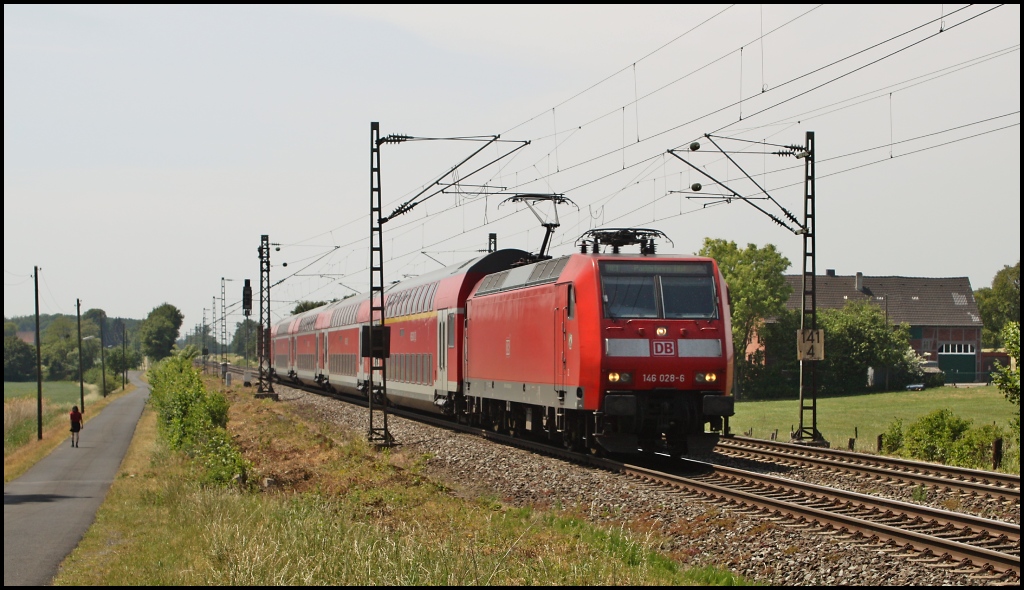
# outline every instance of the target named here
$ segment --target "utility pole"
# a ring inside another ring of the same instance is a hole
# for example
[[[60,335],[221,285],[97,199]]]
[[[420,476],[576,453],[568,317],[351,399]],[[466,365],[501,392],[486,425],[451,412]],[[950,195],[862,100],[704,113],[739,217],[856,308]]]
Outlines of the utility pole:
[[[215,364],[217,363],[217,356],[219,352],[218,332],[217,328],[218,326],[216,297],[215,295],[211,297],[212,302],[210,331],[211,329],[211,336],[214,342],[211,348],[211,356]],[[213,369],[214,374],[220,373],[218,369]]]
[[[80,381],[80,404],[81,412],[85,413],[84,398],[84,387],[83,364],[82,339],[81,326],[81,303],[80,299],[76,299],[77,330],[78,336],[79,375]]]
[[[33,274],[35,286],[35,333],[36,355],[37,381],[37,412],[38,434],[38,440],[42,440],[43,435],[42,414],[42,383],[41,360],[40,322],[39,311],[39,298],[38,279],[39,267],[35,265]]]
[[[202,344],[201,351],[203,367],[203,373],[205,374],[207,371],[206,363],[207,365],[207,354],[208,352],[206,344],[206,308],[203,308],[202,325],[202,332],[201,330]]]
[[[106,319],[105,313],[101,320],[100,327],[101,358],[101,378],[102,396],[106,397],[107,393],[106,390],[105,353],[105,344],[104,327]]]
[[[122,352],[122,365],[123,369],[122,382],[122,391],[124,391],[126,386],[127,375],[128,369],[126,351],[127,334],[126,323],[122,322],[123,329]]]
[[[379,446],[390,446],[394,444],[394,440],[388,429],[387,418],[387,381],[386,360],[389,356],[389,329],[385,324],[385,303],[383,265],[383,227],[381,194],[380,151],[381,140],[378,122],[371,122],[370,181],[370,325],[363,329],[362,341],[363,357],[369,357],[370,369],[367,390],[369,413],[368,441]],[[378,427],[374,423],[375,414],[380,414],[381,420]],[[374,403],[379,401],[380,409]]]
[[[221,283],[221,332],[220,336],[221,346],[221,353],[220,357],[221,369],[221,378],[225,379],[226,364],[227,360],[226,358],[227,334],[226,311],[226,279],[222,276]]]
[[[804,345],[798,353],[800,357],[800,427],[793,437],[795,442],[820,446],[829,446],[816,427],[816,403],[817,385],[816,370],[818,361],[823,358],[823,341],[817,327],[816,298],[816,251],[815,242],[816,234],[814,153],[815,155],[814,132],[808,131],[803,156],[805,162],[804,173],[804,205],[803,260],[801,325],[800,340]],[[810,424],[804,424],[809,412]],[[810,403],[806,401],[809,393]],[[809,342],[809,348],[805,348]]]
[[[791,156],[804,160],[804,218],[802,223],[790,212],[783,207],[734,160],[730,154],[719,146],[711,134],[704,135],[730,163],[734,165],[756,186],[763,197],[745,197],[712,176],[704,169],[693,164],[671,149],[667,151],[727,192],[715,195],[719,202],[731,202],[734,198],[745,202],[770,218],[775,223],[803,237],[802,281],[801,292],[801,323],[797,337],[800,380],[798,396],[800,409],[799,428],[791,434],[792,442],[814,446],[829,446],[816,427],[817,362],[823,359],[823,332],[817,329],[816,298],[816,251],[815,178],[814,161],[815,153],[814,132],[807,131],[805,145],[776,145],[780,150],[771,153],[778,156]],[[784,219],[770,213],[753,201],[766,199],[775,204],[784,214]],[[701,183],[694,183],[689,191],[669,191],[698,193],[702,188]],[[698,141],[689,145],[689,151],[695,152],[701,148]],[[770,145],[763,142],[748,142]]]
[[[361,335],[362,357],[369,358],[370,369],[366,392],[369,400],[370,418],[368,441],[379,446],[391,446],[395,443],[387,427],[387,381],[386,360],[389,356],[389,329],[385,324],[385,302],[383,264],[383,224],[399,215],[409,212],[419,204],[463,182],[471,176],[528,145],[529,141],[515,141],[519,146],[467,174],[456,176],[459,168],[491,145],[499,141],[499,136],[482,136],[435,138],[413,137],[406,135],[389,135],[381,138],[379,122],[371,122],[370,133],[370,325],[363,328]],[[384,144],[395,144],[410,141],[431,141],[436,140],[452,140],[480,142],[481,146],[455,166],[447,171],[411,198],[398,206],[389,216],[382,216],[380,146]],[[379,412],[381,416],[380,426],[375,426],[374,417]],[[456,178],[448,183],[443,180],[450,175]]]
[[[278,401],[278,395],[274,392],[272,378],[271,339],[270,294],[270,250],[269,236],[264,234],[261,238],[261,243],[258,249],[260,264],[260,327],[257,345],[259,357],[259,382],[255,398],[270,398]]]

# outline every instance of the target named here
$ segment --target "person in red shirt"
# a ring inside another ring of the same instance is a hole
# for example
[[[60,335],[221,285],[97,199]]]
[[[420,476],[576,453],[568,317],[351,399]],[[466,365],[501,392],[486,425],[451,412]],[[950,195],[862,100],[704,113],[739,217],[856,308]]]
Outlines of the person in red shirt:
[[[70,415],[71,447],[79,447],[79,435],[80,431],[83,427],[83,418],[79,410],[78,406],[73,406]]]

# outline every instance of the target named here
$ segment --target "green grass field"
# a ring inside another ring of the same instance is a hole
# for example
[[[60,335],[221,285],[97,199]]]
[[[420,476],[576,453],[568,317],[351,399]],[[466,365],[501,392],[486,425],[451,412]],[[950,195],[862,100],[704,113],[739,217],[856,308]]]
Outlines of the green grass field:
[[[875,452],[878,435],[884,432],[895,419],[900,418],[907,424],[937,409],[948,408],[959,417],[973,421],[971,425],[995,424],[1006,429],[1011,418],[1019,415],[1019,408],[1007,401],[995,386],[956,388],[948,386],[915,392],[907,391],[840,397],[821,398],[817,400],[817,428],[833,448],[846,448],[849,438],[856,438],[856,451]],[[777,429],[779,441],[789,441],[789,433],[799,425],[800,411],[797,400],[740,402],[736,403],[736,415],[730,419],[731,431],[737,435],[745,435],[750,429],[754,438],[769,439]],[[1020,441],[1005,441],[1016,446]],[[809,426],[810,412],[804,426]]]
[[[43,381],[43,398],[57,404],[73,405],[79,403],[80,387],[78,382],[63,381],[57,382],[47,382]],[[4,400],[21,397],[30,397],[34,399],[37,395],[37,382],[4,382]],[[90,392],[90,386],[86,385],[85,392],[87,396]]]

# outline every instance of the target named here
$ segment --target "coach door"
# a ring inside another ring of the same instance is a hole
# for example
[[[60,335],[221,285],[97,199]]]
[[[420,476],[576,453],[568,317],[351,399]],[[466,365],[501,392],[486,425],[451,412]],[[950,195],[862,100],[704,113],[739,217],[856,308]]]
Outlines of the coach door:
[[[448,366],[449,330],[454,327],[450,325],[454,320],[454,314],[450,314],[448,309],[438,310],[437,318],[435,367],[436,373],[435,389],[440,392],[448,392]]]
[[[327,357],[325,332],[318,335],[318,354],[317,356],[319,365],[318,367],[321,373],[325,372]]]

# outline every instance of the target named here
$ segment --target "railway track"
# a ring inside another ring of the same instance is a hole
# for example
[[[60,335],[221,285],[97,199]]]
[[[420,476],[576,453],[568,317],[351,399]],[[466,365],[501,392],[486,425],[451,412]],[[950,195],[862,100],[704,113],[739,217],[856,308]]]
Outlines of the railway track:
[[[681,490],[695,497],[711,501],[729,509],[762,516],[766,519],[879,551],[902,555],[908,559],[936,567],[949,567],[980,580],[1019,581],[1020,567],[1020,529],[1018,525],[831,488],[710,464],[701,464],[706,472],[696,475],[683,475],[658,471],[636,465],[620,464],[615,469],[640,480]]]
[[[1016,475],[962,468],[859,453],[741,437],[722,438],[714,450],[725,456],[789,466],[809,467],[853,475],[864,479],[926,486],[930,488],[968,495],[984,497],[1011,504],[1020,502],[1020,476]]]
[[[827,487],[696,461],[673,462],[664,470],[581,454],[540,442],[517,438],[486,429],[458,424],[447,419],[391,408],[392,415],[452,430],[464,432],[497,442],[630,476],[648,485],[671,489],[730,511],[742,513],[810,534],[816,534],[866,550],[889,554],[931,567],[951,569],[981,583],[1018,585],[1020,573],[1020,529],[1018,525]],[[341,394],[329,394],[316,388],[303,388],[309,391],[366,407],[365,400]],[[843,466],[855,474],[857,467]]]

